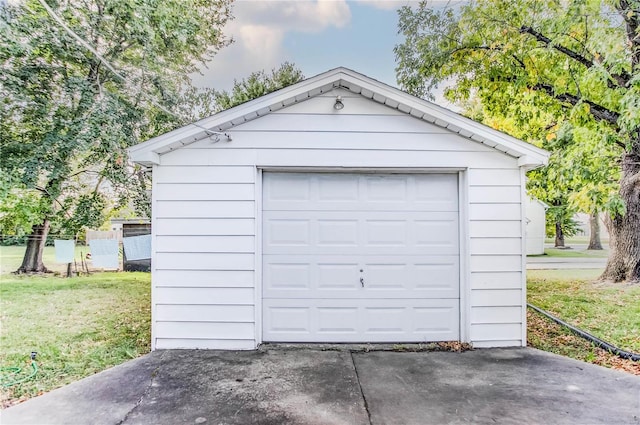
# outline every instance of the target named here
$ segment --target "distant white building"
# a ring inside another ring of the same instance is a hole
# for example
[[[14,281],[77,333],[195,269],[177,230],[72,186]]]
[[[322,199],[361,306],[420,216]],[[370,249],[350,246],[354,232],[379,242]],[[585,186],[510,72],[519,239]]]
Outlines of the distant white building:
[[[526,219],[526,255],[540,255],[544,254],[544,243],[546,235],[546,210],[548,209],[548,205],[538,199],[527,196],[525,199]]]

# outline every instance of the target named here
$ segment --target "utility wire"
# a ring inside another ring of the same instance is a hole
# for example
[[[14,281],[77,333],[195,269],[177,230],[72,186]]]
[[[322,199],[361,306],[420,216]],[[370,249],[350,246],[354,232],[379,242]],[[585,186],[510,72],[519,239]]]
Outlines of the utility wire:
[[[44,0],[39,0],[39,2],[45,9],[50,16],[70,35],[82,46],[88,50],[93,54],[117,77],[125,83],[130,83],[126,78],[115,69],[99,52],[83,39],[69,27],[66,24]],[[143,91],[140,93],[145,96],[149,102],[160,109],[167,114],[177,118],[180,122],[184,123],[186,119],[171,111],[162,105],[158,103]],[[186,125],[192,125],[205,131],[209,136],[214,135],[216,136],[223,135],[227,137],[230,142],[231,136],[227,133],[214,131],[195,123],[190,122]]]

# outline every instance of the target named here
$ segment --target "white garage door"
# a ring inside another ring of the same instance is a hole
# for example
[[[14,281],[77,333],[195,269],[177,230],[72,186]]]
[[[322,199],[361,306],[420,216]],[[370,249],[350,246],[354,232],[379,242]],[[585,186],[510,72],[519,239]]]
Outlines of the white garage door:
[[[273,342],[421,342],[459,339],[459,280],[458,182],[456,174],[419,174],[385,175],[376,174],[264,173],[263,186],[263,340]]]

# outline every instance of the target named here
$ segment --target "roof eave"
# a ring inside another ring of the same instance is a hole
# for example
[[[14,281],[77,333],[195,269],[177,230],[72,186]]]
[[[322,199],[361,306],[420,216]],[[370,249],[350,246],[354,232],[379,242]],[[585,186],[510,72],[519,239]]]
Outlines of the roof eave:
[[[219,132],[244,123],[339,87],[343,88],[418,118],[447,129],[464,137],[486,145],[518,159],[518,164],[528,170],[547,165],[549,153],[544,150],[467,118],[431,102],[411,96],[398,89],[345,68],[337,68],[277,91],[221,112],[129,148],[129,153],[132,161],[148,165],[159,164],[160,155],[211,136],[210,131]]]

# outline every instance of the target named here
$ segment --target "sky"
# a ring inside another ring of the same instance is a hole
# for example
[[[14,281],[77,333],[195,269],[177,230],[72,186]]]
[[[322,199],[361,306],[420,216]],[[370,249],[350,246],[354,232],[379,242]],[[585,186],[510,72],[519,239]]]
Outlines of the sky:
[[[235,43],[222,49],[208,65],[208,69],[202,68],[203,75],[193,75],[193,83],[199,87],[209,87],[219,90],[229,90],[233,85],[234,79],[241,80],[253,72],[263,70],[269,72],[285,61],[293,62],[307,78],[340,66],[349,68],[390,85],[396,86],[394,46],[403,40],[397,33],[397,9],[404,5],[417,5],[416,0],[235,0],[232,14],[236,18],[225,27],[225,34],[233,38]]]

